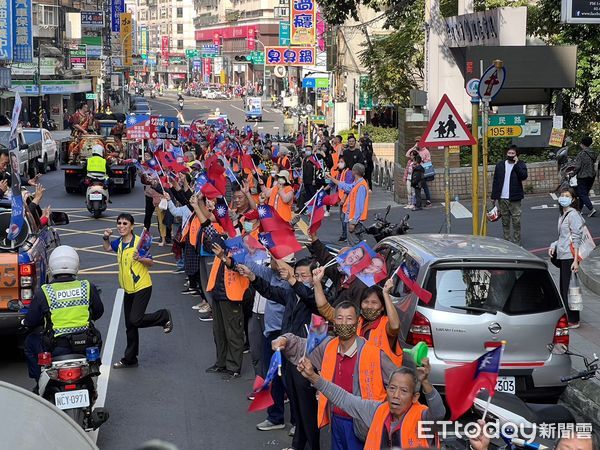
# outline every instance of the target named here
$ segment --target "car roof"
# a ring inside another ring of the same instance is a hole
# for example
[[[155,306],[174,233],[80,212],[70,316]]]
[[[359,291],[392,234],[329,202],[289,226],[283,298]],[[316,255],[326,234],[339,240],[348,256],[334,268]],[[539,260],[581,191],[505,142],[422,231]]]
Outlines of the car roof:
[[[428,260],[435,259],[497,259],[524,260],[540,262],[540,259],[528,251],[517,245],[505,240],[493,237],[465,235],[446,234],[407,234],[407,235],[388,237],[379,244],[388,243],[394,246],[402,246]]]

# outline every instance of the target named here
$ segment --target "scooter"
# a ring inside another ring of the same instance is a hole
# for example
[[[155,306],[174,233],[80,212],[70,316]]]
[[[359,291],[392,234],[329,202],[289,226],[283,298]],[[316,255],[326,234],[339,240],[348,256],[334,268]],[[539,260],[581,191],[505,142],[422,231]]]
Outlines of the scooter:
[[[365,233],[373,236],[377,242],[378,242],[387,237],[406,234],[410,228],[408,221],[410,217],[407,213],[398,225],[387,221],[387,217],[390,213],[391,205],[388,205],[386,212],[383,218],[378,214],[376,214],[374,223],[365,229]]]
[[[86,355],[78,354],[70,354],[53,357],[49,351],[38,354],[38,363],[41,367],[41,375],[39,381],[39,395],[62,410],[86,431],[95,430],[108,420],[110,414],[103,408],[92,408],[98,396],[96,388],[97,378],[100,374],[100,351],[98,347],[87,347]]]
[[[559,177],[560,177],[559,184],[555,191],[558,194],[562,188],[576,187],[576,167],[574,158],[570,158],[568,155],[569,145],[568,147],[569,142],[567,137],[567,145],[559,149],[556,153],[551,155],[557,162]]]
[[[156,97],[155,93],[156,95],[155,89],[151,89],[150,94],[150,98],[152,99],[156,98]]]
[[[89,185],[86,191],[86,206],[88,210],[93,216],[96,219],[100,218],[101,214],[107,209],[107,205],[109,201],[109,192],[106,186],[104,176],[101,174],[95,175],[89,172],[87,176]]]

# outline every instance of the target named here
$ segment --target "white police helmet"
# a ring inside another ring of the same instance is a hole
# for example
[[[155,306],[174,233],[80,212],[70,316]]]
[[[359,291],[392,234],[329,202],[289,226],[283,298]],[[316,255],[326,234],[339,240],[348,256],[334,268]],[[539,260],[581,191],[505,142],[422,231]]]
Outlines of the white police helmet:
[[[103,146],[99,144],[96,144],[92,146],[92,155],[103,157],[104,153],[104,148]]]
[[[78,254],[71,246],[62,245],[55,248],[51,254],[48,263],[48,269],[53,277],[64,274],[73,275],[77,274],[80,266],[80,262]]]

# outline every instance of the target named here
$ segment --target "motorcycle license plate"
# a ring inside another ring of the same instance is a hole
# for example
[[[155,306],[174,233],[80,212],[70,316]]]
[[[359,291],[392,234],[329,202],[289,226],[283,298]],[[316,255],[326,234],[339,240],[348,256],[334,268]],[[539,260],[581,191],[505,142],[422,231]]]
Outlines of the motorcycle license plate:
[[[92,193],[90,194],[89,195],[89,199],[93,201],[98,200],[102,200],[102,196],[103,197],[101,193]]]
[[[59,409],[64,410],[76,408],[88,407],[90,405],[89,394],[87,388],[82,390],[71,391],[65,392],[59,392],[55,393],[55,404]]]
[[[114,178],[113,180],[114,184],[124,184],[124,179],[122,178]]]
[[[502,392],[506,393],[515,394],[516,390],[516,384],[515,377],[505,376],[499,376],[497,380],[496,387],[496,392]]]

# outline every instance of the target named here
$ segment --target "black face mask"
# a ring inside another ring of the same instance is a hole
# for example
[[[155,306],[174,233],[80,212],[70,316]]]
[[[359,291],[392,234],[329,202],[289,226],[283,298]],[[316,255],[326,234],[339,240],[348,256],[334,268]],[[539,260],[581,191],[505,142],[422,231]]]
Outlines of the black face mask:
[[[514,162],[515,157],[513,156],[508,156],[507,155],[506,160],[511,163]]]

